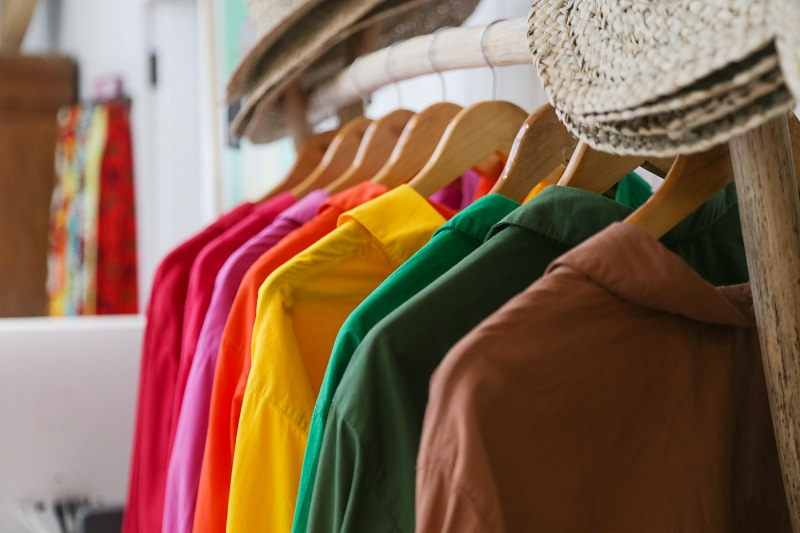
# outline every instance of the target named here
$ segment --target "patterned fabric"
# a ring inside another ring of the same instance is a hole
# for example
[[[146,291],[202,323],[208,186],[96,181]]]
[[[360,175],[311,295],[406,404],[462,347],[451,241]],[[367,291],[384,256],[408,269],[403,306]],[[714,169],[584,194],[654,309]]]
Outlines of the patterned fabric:
[[[120,102],[110,102],[104,106],[108,115],[108,128],[105,153],[103,157],[98,232],[97,283],[96,313],[100,315],[117,314],[132,314],[138,311],[136,233],[131,134],[128,107]]]
[[[136,313],[137,305],[135,225],[130,131],[127,104],[120,102],[108,102],[102,104],[76,105],[62,109],[58,116],[58,132],[55,160],[56,179],[51,204],[49,271],[47,286],[49,297],[49,314],[53,316]]]

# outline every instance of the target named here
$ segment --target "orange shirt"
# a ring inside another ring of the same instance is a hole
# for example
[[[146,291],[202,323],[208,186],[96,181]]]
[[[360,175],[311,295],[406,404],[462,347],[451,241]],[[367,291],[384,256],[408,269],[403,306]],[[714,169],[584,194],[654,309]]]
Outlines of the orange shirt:
[[[195,514],[194,533],[225,532],[233,455],[243,397],[251,362],[251,341],[260,286],[273,271],[335,229],[340,215],[386,192],[385,186],[365,182],[334,196],[321,206],[316,218],[291,233],[264,255],[248,270],[238,290],[223,333],[214,379],[209,416],[209,423]]]

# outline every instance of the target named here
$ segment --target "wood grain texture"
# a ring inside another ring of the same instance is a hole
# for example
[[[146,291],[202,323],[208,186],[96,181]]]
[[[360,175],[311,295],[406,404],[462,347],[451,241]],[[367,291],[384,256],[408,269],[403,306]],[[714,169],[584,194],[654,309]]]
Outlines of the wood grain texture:
[[[703,152],[679,156],[671,168],[662,186],[641,206],[625,219],[626,223],[634,224],[655,238],[660,238],[706,202],[733,180],[730,153],[727,145],[723,144]]]
[[[334,181],[325,187],[326,191],[332,195],[343,191],[362,182],[370,179],[386,164],[406,125],[414,115],[412,111],[400,109],[393,111],[374,121],[367,129],[352,164]]]
[[[312,129],[307,121],[307,101],[306,96],[298,81],[289,85],[284,92],[282,97],[283,103],[282,109],[289,134],[292,138],[295,146],[295,150],[299,151],[312,134]]]
[[[308,139],[298,150],[295,162],[291,169],[280,183],[258,200],[259,204],[281,193],[299,185],[302,181],[308,177],[321,162],[326,152],[339,130],[332,130],[330,131],[317,134]]]
[[[372,179],[374,183],[381,184],[391,189],[407,182],[415,176],[424,166],[433,153],[452,119],[463,109],[459,105],[443,102],[431,105],[411,118],[398,141],[388,161]]]
[[[76,66],[70,59],[56,57],[29,57],[17,55],[0,56],[0,317],[42,316],[47,314],[46,280],[49,231],[49,210],[54,178],[54,158],[57,127],[56,116],[59,106],[74,102],[76,98]]]
[[[519,107],[511,103],[502,101],[487,101],[474,104],[460,111],[451,122],[433,154],[421,171],[408,184],[423,196],[428,197],[454,181],[466,171],[472,168],[483,159],[495,153],[500,153],[507,156],[510,152],[519,129],[528,117],[527,113]]]
[[[352,164],[365,133],[372,121],[364,116],[360,116],[353,119],[340,128],[318,166],[298,185],[291,189],[292,194],[297,198],[301,198],[311,191],[325,186],[338,177]]]
[[[739,199],[742,224],[766,378],[787,497],[791,509],[794,532],[800,532],[800,202],[786,117],[779,117],[766,124],[734,139],[730,143],[734,175]]]
[[[558,119],[554,108],[546,103],[528,117],[520,129],[516,137],[503,172],[490,193],[498,193],[516,201],[521,202],[533,188],[545,179],[550,179],[554,169],[559,168],[569,160],[578,142]]]

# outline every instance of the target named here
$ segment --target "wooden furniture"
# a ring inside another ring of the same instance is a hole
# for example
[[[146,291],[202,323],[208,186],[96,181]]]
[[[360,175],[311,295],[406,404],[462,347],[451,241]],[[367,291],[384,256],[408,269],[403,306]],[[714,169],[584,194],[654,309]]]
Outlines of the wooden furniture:
[[[50,199],[54,181],[54,157],[56,134],[56,114],[60,106],[75,102],[77,94],[77,69],[73,60],[62,57],[37,57],[12,54],[0,54],[0,317],[42,316],[47,314],[46,282]]]

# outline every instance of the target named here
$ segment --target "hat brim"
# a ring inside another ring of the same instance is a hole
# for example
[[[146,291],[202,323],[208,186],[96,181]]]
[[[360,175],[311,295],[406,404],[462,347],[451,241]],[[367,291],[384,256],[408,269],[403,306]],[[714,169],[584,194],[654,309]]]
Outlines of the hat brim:
[[[748,0],[673,0],[669,2],[592,0],[535,0],[529,16],[529,44],[541,79],[554,106],[564,113],[577,114],[608,113],[629,110],[678,92],[706,78],[712,73],[744,59],[767,46],[774,37],[768,19],[768,12],[764,2]]]
[[[229,103],[237,101],[254,88],[258,80],[258,74],[265,51],[281,38],[286,32],[312,9],[316,7],[322,0],[305,0],[281,13],[279,7],[272,8],[278,10],[275,16],[276,22],[261,30],[261,34],[257,41],[240,60],[235,67],[226,87],[227,99]],[[282,5],[278,1],[277,6]]]
[[[346,1],[327,6],[327,24],[321,27],[313,21],[302,20],[287,32],[286,36],[267,53],[270,57],[264,60],[265,69],[258,86],[248,98],[232,125],[232,130],[236,136],[245,136],[255,143],[268,142],[282,136],[286,128],[279,114],[271,112],[286,86],[300,79],[310,70],[326,72],[326,76],[314,75],[314,84],[333,77],[350,60],[345,49],[337,46],[354,34],[377,25],[382,27],[375,48],[386,46],[394,41],[429,33],[442,26],[461,25],[477,5],[479,0],[396,0],[380,3],[367,12],[353,12]],[[367,4],[362,0],[356,3],[363,7]],[[318,19],[316,11],[313,18]]]
[[[600,130],[594,127],[574,122],[572,116],[557,109],[558,116],[571,133],[594,148],[605,152],[626,155],[667,157],[703,151],[721,143],[726,142],[736,136],[762,124],[790,109],[793,101],[792,95],[786,86],[782,84],[778,89],[737,110],[731,112],[712,122],[671,135],[653,135],[631,134],[621,131]]]

